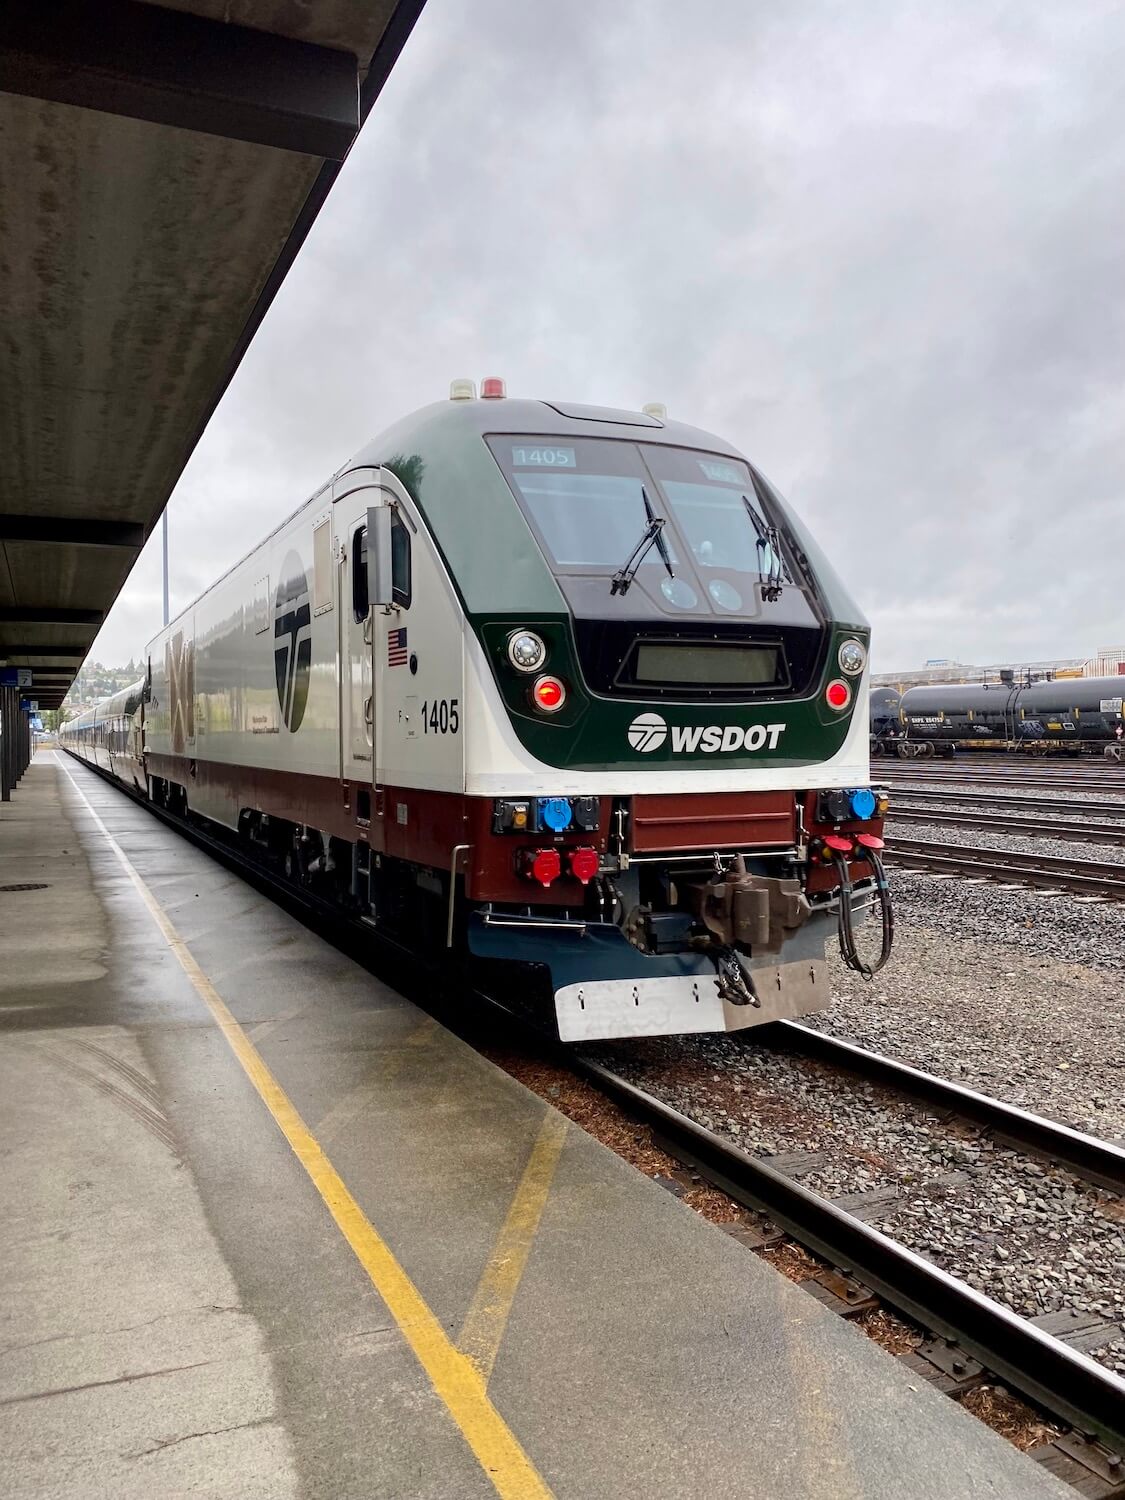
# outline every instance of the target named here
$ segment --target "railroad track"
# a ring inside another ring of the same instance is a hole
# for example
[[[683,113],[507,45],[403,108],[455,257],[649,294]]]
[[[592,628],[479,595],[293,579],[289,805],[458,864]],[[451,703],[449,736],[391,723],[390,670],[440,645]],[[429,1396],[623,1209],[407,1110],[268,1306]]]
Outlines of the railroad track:
[[[1074,1174],[1125,1197],[1125,1146],[1093,1137],[951,1081],[799,1023],[781,1021],[760,1030],[756,1038],[743,1037],[823,1061],[892,1090],[925,1105],[971,1121],[987,1129],[997,1140],[1069,1168]]]
[[[953,786],[1009,786],[1013,785],[1040,790],[1068,790],[1125,794],[1125,774],[1118,773],[1116,777],[1092,774],[1087,776],[1071,773],[1047,774],[1030,772],[1014,768],[1008,773],[960,768],[944,770],[934,768],[935,762],[927,762],[925,771],[920,770],[918,763],[896,764],[892,771],[889,763],[875,762],[872,766],[872,780],[892,786],[902,781],[915,782],[924,777],[927,781]]]
[[[934,872],[955,874],[1108,898],[1125,899],[1125,865],[1034,853],[1028,854],[986,847],[954,845],[939,841],[895,838],[887,842],[886,859],[895,865]]]
[[[989,829],[1029,837],[1044,837],[1073,841],[1118,845],[1125,844],[1125,826],[1066,821],[1044,817],[1033,818],[1001,813],[978,812],[966,809],[951,809],[902,807],[900,797],[896,798],[888,817],[893,823],[912,823]]]
[[[892,817],[902,804],[938,801],[960,807],[980,807],[984,805],[1007,808],[1030,815],[1051,813],[1059,816],[1114,817],[1125,820],[1125,800],[1115,802],[1104,798],[1094,799],[1068,798],[1064,800],[993,791],[989,788],[972,791],[917,784],[901,785],[896,783],[893,789]]]
[[[797,1241],[876,1292],[886,1303],[962,1350],[1016,1390],[1086,1434],[1093,1434],[1117,1453],[1125,1449],[1125,1381],[1078,1350],[961,1281],[853,1215],[661,1101],[599,1063],[576,1056],[569,1065],[629,1114],[651,1128],[657,1144],[743,1205],[766,1214]]]

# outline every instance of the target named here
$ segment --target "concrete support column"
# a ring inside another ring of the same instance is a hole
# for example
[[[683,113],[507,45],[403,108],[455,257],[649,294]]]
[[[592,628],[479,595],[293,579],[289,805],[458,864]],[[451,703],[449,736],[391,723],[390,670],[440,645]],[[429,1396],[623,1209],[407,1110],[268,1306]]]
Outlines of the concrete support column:
[[[31,758],[31,734],[30,713],[26,711],[20,711],[19,716],[20,742],[19,765],[17,780],[29,766]]]
[[[0,801],[10,801],[12,790],[30,762],[31,745],[30,716],[20,708],[20,692],[18,688],[0,687]]]
[[[13,690],[6,687],[0,687],[0,801],[9,801],[15,781],[14,759],[15,727],[12,701],[13,697]]]

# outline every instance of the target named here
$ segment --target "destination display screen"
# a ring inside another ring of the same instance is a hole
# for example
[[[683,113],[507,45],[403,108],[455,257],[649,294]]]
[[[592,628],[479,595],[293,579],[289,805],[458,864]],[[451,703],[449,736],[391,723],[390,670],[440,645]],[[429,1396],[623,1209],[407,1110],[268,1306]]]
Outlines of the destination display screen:
[[[577,469],[576,449],[572,446],[547,445],[543,444],[513,445],[512,452],[512,464],[514,468]]]
[[[779,648],[765,645],[721,645],[708,643],[670,642],[639,642],[635,652],[634,679],[638,684],[683,685],[725,687],[772,685],[779,680]]]

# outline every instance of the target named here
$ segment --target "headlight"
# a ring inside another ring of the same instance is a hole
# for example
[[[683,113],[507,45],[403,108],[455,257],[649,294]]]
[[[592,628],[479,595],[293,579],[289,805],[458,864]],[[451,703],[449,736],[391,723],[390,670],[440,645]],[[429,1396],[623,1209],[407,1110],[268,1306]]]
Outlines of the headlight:
[[[856,676],[863,671],[867,658],[867,651],[863,644],[855,639],[847,639],[840,645],[838,653],[838,661],[841,670],[849,676]]]
[[[546,660],[546,645],[539,636],[529,631],[520,631],[510,637],[508,643],[508,656],[512,665],[521,672],[532,672],[538,670]]]

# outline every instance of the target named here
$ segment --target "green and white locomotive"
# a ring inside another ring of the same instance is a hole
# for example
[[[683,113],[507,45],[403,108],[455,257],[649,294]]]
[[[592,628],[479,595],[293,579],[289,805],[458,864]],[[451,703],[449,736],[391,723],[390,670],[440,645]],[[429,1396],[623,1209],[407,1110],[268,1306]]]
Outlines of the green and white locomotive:
[[[879,851],[886,798],[868,785],[867,624],[833,569],[781,496],[730,444],[663,415],[505,397],[501,381],[485,380],[478,395],[470,382],[387,430],[153,640],[129,738],[133,779],[159,804],[227,826],[300,883],[318,886],[394,941],[450,949],[568,1040],[730,1029],[806,1013],[829,1002],[825,942],[838,934],[847,961],[868,972],[853,940],[853,914],[879,907],[884,960],[892,929]],[[78,720],[66,744],[83,755],[98,736]]]

